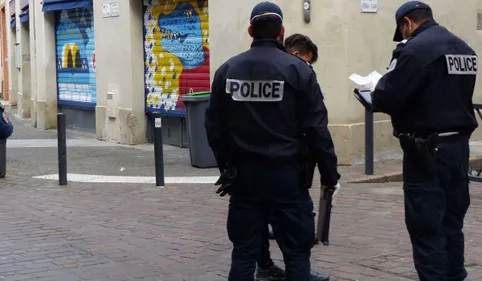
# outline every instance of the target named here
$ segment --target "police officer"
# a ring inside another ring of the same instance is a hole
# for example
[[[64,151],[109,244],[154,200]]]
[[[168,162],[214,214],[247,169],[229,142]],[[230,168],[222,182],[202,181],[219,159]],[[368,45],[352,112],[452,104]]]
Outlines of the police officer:
[[[400,139],[400,143],[404,153],[403,165],[405,208],[405,220],[412,244],[415,267],[421,281],[464,280],[468,274],[464,266],[464,245],[463,222],[470,203],[468,181],[469,138],[478,125],[474,113],[472,101],[478,65],[478,60],[475,52],[464,41],[441,26],[433,19],[432,10],[427,4],[417,1],[411,1],[402,5],[396,12],[397,27],[393,41],[408,40],[400,46],[398,53],[392,61],[387,74],[381,78],[372,94],[373,105],[377,110],[390,115],[396,136]]]
[[[257,263],[256,278],[260,280],[264,280],[266,279],[272,281],[284,280],[285,275],[284,270],[277,266],[271,258],[269,247],[269,239],[275,239],[274,233],[268,231],[268,235],[263,236],[262,248]],[[302,59],[311,66],[311,65],[317,61],[318,57],[318,48],[314,42],[306,35],[296,33],[287,37],[284,42],[284,46],[288,52]],[[310,281],[329,281],[330,277],[314,271],[312,271],[310,277]],[[270,217],[270,224],[274,225],[273,219]],[[318,242],[315,236],[315,243]],[[316,167],[312,166],[313,170]]]
[[[263,2],[255,6],[251,14],[251,24],[248,31],[254,40],[249,50],[228,60],[215,72],[209,106],[206,113],[206,125],[208,140],[222,173],[219,183],[230,190],[222,188],[220,192],[226,192],[231,195],[230,200],[227,227],[229,239],[233,242],[232,260],[229,281],[253,280],[263,237],[271,210],[277,223],[274,230],[285,261],[286,281],[310,281],[310,259],[314,229],[313,203],[303,178],[300,163],[305,160],[304,150],[307,146],[318,162],[322,185],[335,186],[339,178],[337,171],[337,159],[328,126],[327,112],[315,74],[304,61],[286,52],[282,42],[284,31],[282,24],[283,16],[281,9],[275,3]]]

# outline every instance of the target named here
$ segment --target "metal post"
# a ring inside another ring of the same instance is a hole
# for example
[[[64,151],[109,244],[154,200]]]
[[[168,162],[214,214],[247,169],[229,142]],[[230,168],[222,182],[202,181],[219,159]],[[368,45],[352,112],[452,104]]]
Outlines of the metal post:
[[[66,117],[64,113],[57,113],[57,122],[58,144],[58,157],[59,179],[59,185],[67,185],[67,159],[66,136]]]
[[[367,110],[365,110],[365,174],[368,175],[373,175],[374,173],[374,127],[373,112],[371,112]]]
[[[0,139],[0,178],[5,178],[6,174],[6,152],[7,154],[6,148],[6,144],[7,140],[5,139]]]
[[[163,149],[162,125],[161,113],[156,113],[153,114],[154,120],[154,144],[155,166],[156,182],[156,186],[163,188],[165,184],[164,177],[164,172]]]

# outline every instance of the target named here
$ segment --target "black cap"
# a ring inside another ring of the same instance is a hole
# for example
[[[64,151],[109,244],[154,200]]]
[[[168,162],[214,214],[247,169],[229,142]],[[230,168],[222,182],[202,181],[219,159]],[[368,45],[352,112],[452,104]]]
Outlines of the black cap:
[[[419,9],[424,9],[431,10],[430,6],[422,2],[418,1],[411,1],[404,3],[396,12],[395,16],[396,22],[396,28],[394,36],[393,41],[398,42],[402,41],[403,40],[403,36],[398,27],[398,23],[408,14],[413,11]]]
[[[283,21],[283,15],[282,11],[280,7],[274,3],[265,1],[267,2],[263,2],[259,3],[253,8],[250,19],[250,23],[252,23],[261,18],[272,18],[273,20],[277,20],[281,22]]]

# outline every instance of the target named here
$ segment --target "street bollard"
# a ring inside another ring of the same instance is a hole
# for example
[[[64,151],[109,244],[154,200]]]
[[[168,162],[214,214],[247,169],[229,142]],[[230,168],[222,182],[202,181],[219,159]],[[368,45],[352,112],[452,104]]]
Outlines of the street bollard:
[[[67,159],[66,136],[66,117],[64,113],[57,113],[57,122],[58,144],[58,153],[59,185],[63,186],[67,184]]]
[[[163,147],[162,126],[162,119],[161,114],[157,113],[153,113],[154,121],[154,146],[155,166],[156,182],[156,186],[163,188],[165,184],[164,175]]]
[[[0,178],[5,178],[6,174],[6,160],[7,156],[6,155],[7,153],[6,148],[6,144],[7,140],[5,139],[0,139]]]
[[[365,110],[365,174],[368,175],[373,175],[374,173],[374,121],[373,112],[371,112],[367,110]]]

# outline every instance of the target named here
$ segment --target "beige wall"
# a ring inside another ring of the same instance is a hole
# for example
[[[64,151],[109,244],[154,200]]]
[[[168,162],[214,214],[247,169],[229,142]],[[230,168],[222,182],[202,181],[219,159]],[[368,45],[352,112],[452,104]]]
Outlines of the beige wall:
[[[31,85],[30,74],[31,76],[30,57],[30,33],[29,22],[21,23],[19,16],[17,16],[17,41],[20,45],[21,57],[21,67],[18,71],[18,96],[17,100],[18,106],[18,111],[19,115],[23,118],[29,118],[31,113],[31,95],[30,91]],[[21,13],[20,1],[16,1],[16,14],[20,15]]]
[[[303,8],[302,1],[284,0],[274,0],[283,10],[287,37],[293,33],[302,33],[308,35],[319,47],[319,60],[314,67],[324,94],[329,113],[330,128],[335,141],[336,149],[342,164],[351,164],[360,160],[363,155],[364,147],[364,110],[352,95],[354,86],[347,78],[353,72],[365,75],[375,70],[383,74],[388,66],[392,51],[396,44],[392,41],[395,25],[394,15],[397,8],[406,1],[401,0],[379,1],[379,11],[373,14],[360,13],[360,1],[346,0],[321,0],[311,1],[311,23],[305,24],[303,20]],[[211,1],[209,8],[210,18],[211,78],[215,71],[224,61],[248,48],[251,40],[246,31],[249,24],[249,17],[252,7],[260,1],[254,0],[242,1]],[[464,0],[463,6],[458,1],[444,0],[426,0],[432,6],[436,20],[467,41],[478,53],[482,53],[482,38],[476,29],[477,9],[482,9],[482,1]],[[378,157],[388,157],[397,155],[398,146],[395,138],[392,137],[392,127],[386,115],[377,114],[375,128],[375,147]],[[481,88],[479,79],[474,101],[482,102]],[[228,9],[231,13],[224,13]],[[228,48],[226,42],[230,43]]]
[[[94,1],[94,17],[97,67],[96,74],[98,103],[96,109],[96,122],[97,138],[105,140],[128,144],[145,143],[144,85],[144,68],[142,10],[142,1],[136,0],[120,0],[120,17],[102,18],[102,4],[112,1]],[[9,58],[11,70],[17,75],[10,75],[12,83],[11,95],[17,97],[17,89],[19,98],[19,112],[22,117],[31,117],[31,125],[43,129],[56,128],[57,100],[55,29],[54,12],[43,12],[41,3],[37,0],[29,0],[30,16],[29,25],[25,24],[20,28],[20,21],[17,22],[17,34],[9,31]],[[19,70],[15,68],[13,50],[10,46],[18,41],[21,45],[22,53],[31,55],[30,62],[24,62],[19,76]],[[108,105],[107,98],[108,94],[113,97],[113,114],[108,114]]]
[[[10,19],[11,21],[10,12],[10,4],[9,6],[10,1],[6,0],[5,3],[6,23],[7,31],[7,36],[8,70],[9,74],[8,78],[9,86],[9,101],[10,105],[15,106],[17,105],[18,78],[19,71],[16,66],[15,57],[15,45],[17,42],[17,29],[19,28],[18,23],[18,16],[16,13],[17,23],[14,29],[10,28]]]
[[[354,86],[347,78],[353,72],[367,74],[373,70],[385,73],[395,44],[391,39],[395,28],[394,15],[396,9],[404,0],[380,1],[379,11],[375,14],[362,14],[359,10],[359,1],[347,0],[312,0],[311,23],[305,24],[302,17],[302,1],[284,0],[274,0],[283,8],[287,35],[297,32],[309,35],[319,46],[320,58],[314,66],[324,93],[329,111],[330,125],[341,164],[351,164],[362,159],[364,148],[364,110],[351,94]],[[97,91],[96,124],[97,138],[120,143],[135,144],[145,142],[143,30],[142,19],[142,0],[120,0],[120,17],[102,18],[101,6],[109,0],[95,0],[94,5]],[[31,54],[31,73],[29,82],[26,76],[22,77],[20,88],[14,75],[10,75],[12,88],[11,95],[16,97],[17,89],[27,89],[25,83],[30,83],[32,125],[44,129],[56,127],[57,100],[54,17],[52,12],[42,13],[42,5],[36,0],[30,0],[30,48],[23,46],[22,50]],[[259,0],[211,0],[209,4],[210,26],[211,75],[227,59],[249,48],[250,40],[247,31],[251,9]],[[465,0],[463,6],[455,1],[443,0],[427,0],[433,7],[436,19],[466,40],[481,54],[482,43],[477,26],[477,9],[482,9],[482,0]],[[389,157],[398,154],[396,139],[392,138],[392,128],[387,116],[377,113],[375,128],[377,157]],[[18,74],[13,58],[12,46],[18,40],[9,32],[9,66],[14,74]],[[482,103],[481,88],[479,79],[475,100]],[[476,133],[474,137],[482,137],[482,133]],[[108,96],[112,98],[112,102],[108,102]]]
[[[145,143],[145,138],[144,89],[144,66],[142,12],[142,1],[134,0],[120,1],[120,17],[102,18],[102,5],[111,1],[94,0],[94,15],[96,54],[96,62],[97,68],[96,73],[97,91],[96,124],[97,138],[120,143],[132,144]],[[109,114],[108,95],[112,97],[112,114]]]
[[[34,25],[30,33],[31,51],[33,47],[33,55],[31,58],[31,95],[32,105],[31,109],[32,121],[39,129],[48,129],[55,128],[57,123],[57,95],[56,72],[55,30],[55,22],[54,13],[50,12],[42,12],[42,5],[36,0],[30,0],[29,4],[30,16],[31,26]]]

